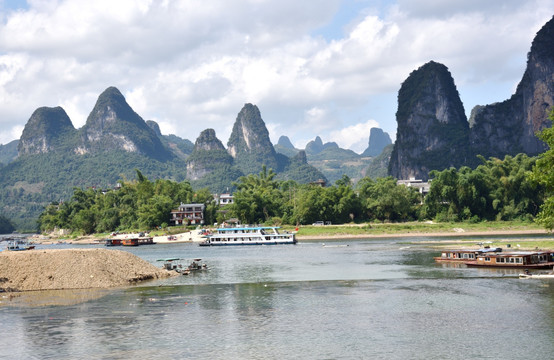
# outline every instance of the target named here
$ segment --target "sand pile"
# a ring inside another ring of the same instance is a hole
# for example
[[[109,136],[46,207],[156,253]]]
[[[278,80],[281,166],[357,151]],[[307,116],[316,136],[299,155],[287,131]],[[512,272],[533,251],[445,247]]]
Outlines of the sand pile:
[[[168,271],[161,269],[134,255],[124,251],[103,249],[55,249],[51,250],[34,250],[13,252],[7,251],[0,252],[0,291],[19,291],[65,289],[106,288],[132,284],[139,281],[164,278],[172,275]]]

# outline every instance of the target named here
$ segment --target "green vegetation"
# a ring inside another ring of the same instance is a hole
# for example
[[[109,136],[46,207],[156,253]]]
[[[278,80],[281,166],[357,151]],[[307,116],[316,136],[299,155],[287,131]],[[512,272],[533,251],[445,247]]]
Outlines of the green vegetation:
[[[15,228],[12,223],[9,219],[2,215],[0,215],[0,234],[4,234],[11,233],[15,230]]]
[[[441,171],[431,171],[432,186],[421,210],[420,218],[435,219],[439,221],[469,221],[476,222],[484,220],[511,220],[518,219],[531,220],[538,212],[544,198],[544,188],[529,176],[536,159],[520,154],[515,157],[506,156],[504,160],[493,158],[486,160],[481,157],[483,164],[474,169],[468,167],[454,168]]]
[[[170,217],[170,211],[181,203],[204,203],[208,207],[207,214],[215,213],[211,210],[214,206],[212,194],[206,189],[194,191],[187,181],[179,183],[169,180],[163,180],[159,179],[154,182],[149,181],[140,171],[136,170],[138,180],[133,182],[121,181],[121,188],[113,190],[99,190],[91,188],[84,190],[76,187],[70,200],[66,202],[55,202],[46,207],[45,211],[39,216],[39,223],[41,231],[48,231],[56,229],[69,229],[86,234],[133,229],[147,230],[159,227],[167,227]],[[207,221],[214,221],[210,217]]]
[[[76,188],[70,201],[61,203],[53,202],[40,217],[41,229],[68,228],[86,233],[133,229],[144,230],[167,226],[170,210],[182,202],[201,202],[206,204],[206,223],[222,222],[230,218],[237,218],[243,223],[260,223],[298,226],[322,221],[337,224],[374,223],[370,225],[346,227],[349,234],[388,233],[385,224],[395,223],[392,231],[418,232],[420,226],[414,220],[437,220],[442,223],[432,225],[434,231],[443,231],[454,228],[450,222],[464,221],[466,231],[479,227],[487,229],[514,220],[529,225],[541,206],[545,192],[543,186],[529,175],[536,159],[522,154],[515,157],[508,156],[503,160],[495,159],[485,160],[475,171],[466,167],[432,172],[431,190],[424,203],[422,196],[415,188],[398,185],[393,177],[375,179],[363,178],[355,187],[346,175],[328,187],[300,183],[290,180],[276,180],[276,172],[264,166],[258,175],[241,176],[235,184],[234,203],[226,208],[227,212],[217,212],[217,207],[209,190],[194,191],[189,182],[178,183],[170,180],[158,180],[151,182],[137,170],[137,182],[122,181],[122,189],[102,191],[90,188],[86,190]],[[325,226],[325,231],[344,235],[344,227]]]
[[[19,232],[31,232],[37,230],[36,220],[44,209],[45,205],[54,202],[67,201],[72,196],[74,187],[82,188],[93,187],[97,189],[111,189],[122,179],[131,178],[135,176],[133,169],[138,168],[149,178],[164,178],[176,181],[183,181],[185,177],[185,166],[183,161],[179,160],[168,162],[162,162],[134,153],[113,151],[93,154],[79,155],[71,153],[52,152],[52,153],[24,156],[3,167],[0,173],[0,196],[1,212],[8,214]]]
[[[544,187],[546,195],[546,199],[544,203],[541,207],[541,210],[537,217],[537,222],[552,231],[554,227],[554,143],[554,128],[550,127],[543,130],[539,136],[547,145],[549,149],[539,156],[533,169],[532,178]],[[554,123],[554,108],[550,111],[549,119]]]

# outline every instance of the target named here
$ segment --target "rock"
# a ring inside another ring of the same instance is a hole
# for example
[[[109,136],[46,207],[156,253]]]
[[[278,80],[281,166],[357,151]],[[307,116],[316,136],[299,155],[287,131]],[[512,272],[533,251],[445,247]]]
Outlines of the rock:
[[[224,167],[233,165],[233,159],[227,152],[221,141],[216,136],[214,129],[206,129],[200,134],[195,143],[192,153],[187,159],[187,178],[190,180],[198,180],[208,175],[214,171]]]
[[[81,130],[81,135],[83,143],[82,153],[93,152],[99,152],[117,149],[129,152],[136,152],[160,160],[165,160],[171,158],[171,154],[163,145],[160,139],[155,132],[128,104],[118,89],[114,87],[109,87],[99,96],[94,108],[89,115],[86,123]]]
[[[554,105],[554,16],[537,34],[533,41],[528,57],[527,66],[522,79],[518,86],[514,95],[509,99],[502,102],[484,106],[477,106],[472,110],[469,122],[471,127],[470,138],[473,155],[481,154],[487,158],[492,156],[502,158],[507,154],[512,155],[522,152],[532,156],[536,155],[546,150],[546,145],[535,136],[537,132],[551,125],[548,119],[548,112]]]
[[[366,157],[373,157],[377,156],[382,153],[384,148],[392,143],[391,139],[388,133],[384,132],[381,128],[371,128],[370,132],[368,148],[360,155]]]
[[[469,127],[462,103],[451,75],[446,66],[432,61],[411,73],[402,85],[398,97],[398,110],[396,115],[398,126],[397,138],[394,146],[389,165],[389,174],[399,179],[408,179],[413,177],[427,181],[429,170],[441,170],[451,167],[458,167],[466,163],[468,155],[469,135]]]
[[[278,160],[275,150],[270,140],[268,131],[257,106],[250,104],[245,104],[239,113],[233,127],[231,135],[227,144],[227,150],[234,159],[235,164],[244,174],[253,173],[259,173],[263,165],[278,172],[282,167]]]
[[[52,108],[48,107],[42,107],[35,110],[26,124],[18,144],[18,151],[19,155],[24,155],[46,153],[53,151],[63,151],[70,150],[77,145],[75,143],[77,132],[70,119],[62,107],[57,107]]]

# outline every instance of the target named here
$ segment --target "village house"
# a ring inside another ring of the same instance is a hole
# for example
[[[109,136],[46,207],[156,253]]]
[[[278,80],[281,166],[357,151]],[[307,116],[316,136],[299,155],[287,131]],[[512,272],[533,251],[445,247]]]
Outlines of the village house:
[[[219,203],[218,201],[219,206],[224,206],[229,204],[233,204],[234,200],[234,196],[228,193],[224,193],[219,195]]]
[[[185,225],[190,224],[195,225],[199,224],[204,225],[204,214],[205,204],[185,204],[181,203],[182,204],[175,210],[171,211],[170,225]]]
[[[420,179],[416,179],[412,177],[407,180],[397,180],[397,185],[404,185],[404,186],[416,188],[420,194],[424,197],[429,193],[430,189],[430,184],[429,182],[425,182]]]

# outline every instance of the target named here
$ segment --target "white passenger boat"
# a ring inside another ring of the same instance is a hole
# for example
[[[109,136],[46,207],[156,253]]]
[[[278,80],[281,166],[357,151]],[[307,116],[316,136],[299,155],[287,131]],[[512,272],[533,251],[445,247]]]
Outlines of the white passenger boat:
[[[200,246],[217,246],[240,245],[266,245],[289,244],[296,244],[295,233],[286,232],[282,233],[278,232],[279,227],[269,227],[245,226],[243,227],[229,227],[219,228],[212,234],[208,236],[206,241],[200,243]]]

